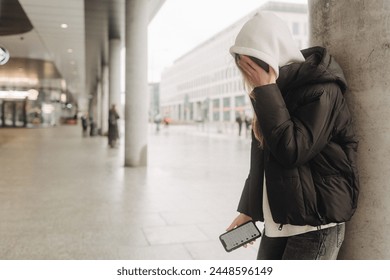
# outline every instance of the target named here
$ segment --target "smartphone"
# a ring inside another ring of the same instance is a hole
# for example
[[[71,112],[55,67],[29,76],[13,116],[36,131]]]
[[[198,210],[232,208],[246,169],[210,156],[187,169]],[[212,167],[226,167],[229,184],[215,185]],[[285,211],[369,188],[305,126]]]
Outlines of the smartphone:
[[[261,234],[254,221],[249,221],[235,228],[220,235],[219,238],[224,248],[228,253],[244,245],[253,241],[261,236]]]
[[[250,56],[248,57],[264,70],[268,73],[269,71],[269,65],[265,62],[257,58]]]

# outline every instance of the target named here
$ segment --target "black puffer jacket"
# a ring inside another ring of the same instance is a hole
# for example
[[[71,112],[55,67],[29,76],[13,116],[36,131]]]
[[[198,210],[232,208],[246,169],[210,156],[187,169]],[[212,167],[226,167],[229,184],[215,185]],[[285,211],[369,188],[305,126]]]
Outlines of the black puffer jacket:
[[[255,220],[264,221],[262,208],[263,180],[265,174],[269,202],[274,222],[282,224],[305,225],[317,226],[333,222],[341,222],[348,221],[356,210],[359,190],[358,174],[356,164],[357,141],[352,128],[350,114],[343,95],[346,89],[346,82],[340,67],[324,48],[316,47],[301,51],[307,61],[281,67],[277,84],[259,87],[254,90],[256,101],[252,101],[264,140],[263,148],[261,148],[258,141],[252,136],[250,173],[246,182],[237,211],[251,216]]]

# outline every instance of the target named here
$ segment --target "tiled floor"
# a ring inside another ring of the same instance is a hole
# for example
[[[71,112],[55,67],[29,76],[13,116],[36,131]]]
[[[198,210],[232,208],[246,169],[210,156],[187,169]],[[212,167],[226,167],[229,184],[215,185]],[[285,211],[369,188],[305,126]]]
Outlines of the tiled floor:
[[[205,260],[218,259],[255,259],[257,246],[226,253],[217,239],[236,215],[236,206],[249,168],[249,140],[231,133],[217,134],[203,131],[196,127],[186,127],[174,126],[162,129],[158,134],[150,126],[149,137],[149,165],[145,168],[124,168],[123,146],[120,142],[118,148],[109,149],[105,137],[82,137],[80,126],[62,126],[53,128],[27,129],[0,129],[0,155],[2,164],[0,174],[0,259],[172,259],[200,259]]]

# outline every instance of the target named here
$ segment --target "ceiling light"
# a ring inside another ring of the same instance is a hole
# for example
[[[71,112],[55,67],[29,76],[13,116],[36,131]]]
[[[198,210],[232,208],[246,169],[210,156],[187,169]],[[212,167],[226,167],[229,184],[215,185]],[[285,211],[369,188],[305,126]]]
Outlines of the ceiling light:
[[[62,23],[64,24],[61,24],[61,28],[65,29],[69,27],[68,26],[66,23]]]
[[[17,84],[21,85],[20,84],[32,86],[36,86],[38,83],[38,78],[18,77],[0,76],[0,84],[5,83]]]
[[[36,89],[31,89],[27,91],[28,93],[28,99],[31,100],[37,100],[39,93]]]
[[[74,50],[70,48],[66,51],[69,53],[72,53],[73,51]]]
[[[30,100],[36,100],[39,94],[39,92],[35,90],[23,91],[9,90],[7,91],[0,91],[0,99],[25,99],[26,97]]]
[[[60,101],[64,103],[67,101],[67,95],[64,93],[63,92],[60,96]]]

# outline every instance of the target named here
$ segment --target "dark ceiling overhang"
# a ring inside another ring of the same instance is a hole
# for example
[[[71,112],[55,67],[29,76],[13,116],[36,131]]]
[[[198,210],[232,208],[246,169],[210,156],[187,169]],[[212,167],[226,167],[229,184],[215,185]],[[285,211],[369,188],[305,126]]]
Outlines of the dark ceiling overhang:
[[[0,36],[22,34],[31,31],[33,27],[24,10],[18,1],[12,0],[0,0]]]

